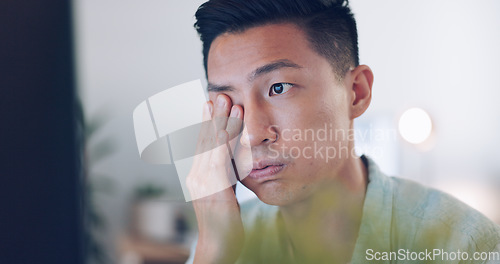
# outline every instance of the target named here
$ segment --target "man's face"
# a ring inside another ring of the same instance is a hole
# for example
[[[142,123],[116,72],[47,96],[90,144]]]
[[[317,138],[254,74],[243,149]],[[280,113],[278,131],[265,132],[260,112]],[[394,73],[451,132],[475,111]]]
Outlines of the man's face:
[[[243,184],[251,190],[265,203],[281,206],[299,202],[311,196],[316,191],[334,178],[341,172],[345,160],[349,154],[347,132],[352,123],[349,114],[350,95],[348,87],[337,80],[329,61],[312,50],[304,32],[292,24],[275,24],[251,28],[241,33],[227,33],[216,38],[212,44],[208,58],[208,76],[210,101],[216,102],[217,94],[224,93],[230,97],[234,105],[241,105],[244,111],[243,118],[248,140],[237,148],[235,155],[238,168],[245,171],[245,175],[240,175]],[[238,164],[238,157],[252,155],[254,169],[251,175],[244,178],[252,169],[252,164]],[[262,169],[259,165],[265,166],[267,164],[275,165]],[[340,131],[345,131],[345,136],[340,136]]]

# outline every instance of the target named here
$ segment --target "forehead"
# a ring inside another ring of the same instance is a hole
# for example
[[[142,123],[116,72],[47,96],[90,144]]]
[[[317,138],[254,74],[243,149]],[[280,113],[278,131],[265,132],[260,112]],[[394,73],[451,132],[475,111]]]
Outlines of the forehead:
[[[316,63],[321,60],[327,63],[325,59],[312,50],[304,32],[295,24],[273,24],[255,27],[249,29],[241,33],[226,33],[217,37],[213,42],[209,51],[207,66],[207,70],[209,82],[214,82],[229,81],[234,78],[240,78],[248,75],[252,70],[269,62],[286,59],[303,66]]]

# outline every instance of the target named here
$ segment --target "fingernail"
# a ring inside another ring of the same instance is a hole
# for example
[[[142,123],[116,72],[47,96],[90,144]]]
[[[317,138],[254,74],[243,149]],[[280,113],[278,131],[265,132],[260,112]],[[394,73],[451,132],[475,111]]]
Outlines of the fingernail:
[[[233,106],[231,110],[230,118],[231,117],[239,117],[240,111],[238,107],[234,106]]]
[[[217,104],[219,107],[223,107],[226,103],[226,99],[225,101],[223,97],[222,96],[222,95],[219,95],[217,98]]]

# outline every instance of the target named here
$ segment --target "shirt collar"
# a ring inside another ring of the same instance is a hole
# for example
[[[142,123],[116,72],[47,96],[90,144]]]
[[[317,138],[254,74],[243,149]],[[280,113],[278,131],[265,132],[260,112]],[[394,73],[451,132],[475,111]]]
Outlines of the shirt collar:
[[[368,169],[368,184],[364,202],[362,219],[353,255],[352,263],[360,263],[366,261],[365,257],[367,248],[372,250],[381,252],[390,250],[390,243],[393,200],[393,187],[391,182],[388,177],[381,172],[379,168],[372,159],[363,155],[362,158]]]

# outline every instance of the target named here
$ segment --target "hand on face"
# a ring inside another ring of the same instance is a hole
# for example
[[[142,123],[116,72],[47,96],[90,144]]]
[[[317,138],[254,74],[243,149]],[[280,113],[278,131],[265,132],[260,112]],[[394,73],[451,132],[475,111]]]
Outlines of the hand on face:
[[[195,257],[195,263],[234,263],[243,247],[244,237],[243,227],[238,204],[234,191],[231,187],[236,183],[236,177],[231,160],[231,153],[234,148],[234,142],[241,130],[243,113],[243,109],[239,106],[233,106],[229,97],[225,95],[219,95],[214,105],[211,101],[207,102],[203,115],[204,124],[198,139],[197,152],[190,172],[187,178],[187,184],[192,200],[198,223],[199,235]]]
[[[195,159],[189,175],[187,179],[188,186],[192,200],[200,199],[218,192],[230,187],[235,184],[239,174],[234,171],[231,160],[237,138],[241,131],[243,110],[240,106],[233,106],[231,100],[227,95],[222,94],[216,100],[215,104],[211,101],[207,102],[204,108],[203,119],[203,123],[198,140]]]

